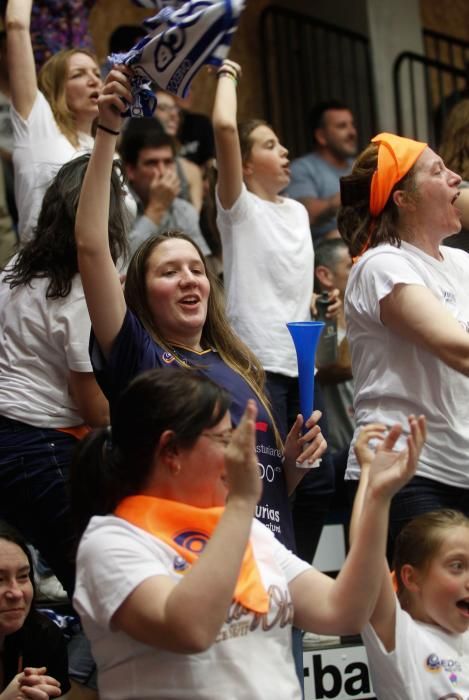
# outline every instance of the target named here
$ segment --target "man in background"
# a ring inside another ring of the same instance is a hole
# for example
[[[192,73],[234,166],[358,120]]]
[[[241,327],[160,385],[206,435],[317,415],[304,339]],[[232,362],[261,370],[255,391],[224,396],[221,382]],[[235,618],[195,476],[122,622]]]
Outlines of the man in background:
[[[313,151],[293,161],[291,165],[291,181],[286,191],[287,195],[303,203],[308,211],[314,246],[323,238],[339,237],[336,219],[337,212],[340,205],[340,178],[350,173],[354,156],[357,152],[357,133],[352,112],[345,104],[336,100],[320,103],[313,108],[310,119],[311,132],[314,142]]]

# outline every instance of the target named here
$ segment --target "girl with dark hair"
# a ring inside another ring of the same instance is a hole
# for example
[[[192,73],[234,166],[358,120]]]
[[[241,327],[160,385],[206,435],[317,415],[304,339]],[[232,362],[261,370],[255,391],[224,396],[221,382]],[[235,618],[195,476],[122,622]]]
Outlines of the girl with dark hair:
[[[4,521],[0,521],[0,700],[15,700],[19,698],[44,698],[57,697],[69,690],[70,686],[67,670],[67,653],[65,641],[58,627],[45,616],[35,611],[33,605],[34,591],[32,558],[26,543],[17,531]]]
[[[126,69],[115,68],[107,77],[99,102],[100,122],[106,129],[98,130],[93,151],[84,181],[77,215],[76,234],[79,265],[94,335],[91,344],[92,363],[99,382],[111,404],[111,412],[119,395],[133,377],[150,368],[189,368],[205,374],[225,388],[232,397],[232,418],[236,425],[249,398],[255,399],[258,406],[257,452],[264,486],[263,496],[256,510],[257,516],[275,532],[280,541],[293,549],[294,543],[288,497],[305,472],[303,466],[324,454],[325,442],[317,425],[318,413],[309,418],[305,435],[301,434],[302,418],[298,417],[282,449],[263,390],[264,374],[258,360],[233,332],[225,316],[218,282],[207,269],[204,257],[192,240],[177,231],[149,239],[137,250],[129,265],[124,293],[110,253],[107,234],[108,220],[109,183],[115,142],[122,123],[122,99],[131,100]]]
[[[253,519],[262,488],[256,451],[256,402],[250,398],[236,429],[232,432],[228,394],[207,378],[190,371],[169,372],[161,368],[139,375],[123,392],[115,405],[112,438],[105,429],[90,435],[81,443],[72,472],[73,509],[80,529],[86,527],[77,554],[77,582],[74,599],[97,662],[99,694],[102,700],[214,697],[284,700],[300,700],[301,694],[293,663],[291,625],[328,634],[356,633],[366,623],[376,601],[385,546],[390,497],[412,474],[417,460],[393,453],[382,471],[370,478],[357,539],[335,581],[289,552],[265,526]]]
[[[99,68],[95,57],[86,49],[71,49],[59,51],[46,62],[37,77],[30,34],[30,23],[32,0],[7,0],[5,22],[12,106],[12,119],[14,131],[14,144],[13,159],[15,174],[15,191],[19,217],[18,229],[21,241],[31,238],[45,191],[60,167],[79,153],[91,149],[93,143],[92,127],[97,114],[97,100],[102,84]]]
[[[469,691],[469,671],[467,665],[469,653],[469,517],[449,508],[425,513],[411,520],[401,531],[396,541],[393,564],[394,584],[387,565],[383,569],[381,591],[369,623],[362,632],[371,671],[374,692],[380,700],[414,700],[418,698],[467,698]],[[369,425],[360,433],[355,447],[361,467],[360,483],[355,502],[351,530],[352,542],[358,535],[356,531],[368,481],[380,464],[380,460],[394,445],[402,430],[399,425],[392,428],[379,448],[373,464],[374,453],[367,445],[369,438],[384,438],[377,425]],[[415,439],[419,432],[424,436],[425,424],[424,419],[411,417],[409,421],[409,432]],[[410,443],[409,454],[414,450]]]
[[[71,526],[68,521],[67,472],[73,448],[87,430],[86,424],[94,426],[107,425],[109,418],[107,402],[94,379],[88,353],[90,323],[79,275],[74,237],[74,222],[81,184],[89,157],[82,156],[64,165],[46,192],[35,235],[12,260],[0,279],[0,515],[13,524],[36,546],[70,595],[73,589],[74,569]],[[110,202],[110,246],[114,260],[124,254],[122,199],[118,172],[113,169]]]
[[[338,219],[339,229],[350,248],[352,256],[359,257],[351,271],[345,297],[345,310],[355,386],[354,408],[358,431],[367,423],[406,424],[406,415],[426,413],[428,421],[428,440],[422,450],[416,477],[395,498],[391,508],[390,534],[393,540],[406,522],[418,514],[442,507],[459,509],[469,515],[469,482],[467,464],[469,444],[469,256],[464,251],[442,245],[446,237],[458,231],[461,225],[457,202],[460,177],[446,167],[442,159],[424,143],[384,133],[377,136],[356,160],[351,175],[341,180],[342,207]],[[357,481],[360,468],[352,449],[349,455],[346,478]]]

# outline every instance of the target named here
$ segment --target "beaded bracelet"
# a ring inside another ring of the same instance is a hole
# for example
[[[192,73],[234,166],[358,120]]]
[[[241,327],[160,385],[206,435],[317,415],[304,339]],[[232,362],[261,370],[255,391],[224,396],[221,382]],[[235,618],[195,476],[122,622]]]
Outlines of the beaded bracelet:
[[[118,131],[113,130],[103,125],[98,123],[96,127],[97,129],[101,129],[103,131],[112,135],[117,136],[121,133]]]

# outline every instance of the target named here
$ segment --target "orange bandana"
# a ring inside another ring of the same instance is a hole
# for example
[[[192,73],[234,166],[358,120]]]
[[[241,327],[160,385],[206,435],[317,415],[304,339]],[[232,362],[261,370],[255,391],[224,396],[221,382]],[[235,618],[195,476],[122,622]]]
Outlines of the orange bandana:
[[[394,185],[407,174],[428,144],[386,133],[381,133],[372,139],[373,143],[379,143],[377,170],[373,174],[370,193],[370,212],[373,217],[377,217],[384,209]]]
[[[223,507],[199,508],[182,503],[149,496],[138,495],[125,498],[117,507],[114,514],[156,537],[173,549],[189,564],[196,562],[217,525],[224,511]],[[267,613],[269,605],[268,595],[262,583],[259,571],[253,555],[252,546],[248,543],[243,559],[240,572],[234,592],[234,599],[248,609],[258,613]]]

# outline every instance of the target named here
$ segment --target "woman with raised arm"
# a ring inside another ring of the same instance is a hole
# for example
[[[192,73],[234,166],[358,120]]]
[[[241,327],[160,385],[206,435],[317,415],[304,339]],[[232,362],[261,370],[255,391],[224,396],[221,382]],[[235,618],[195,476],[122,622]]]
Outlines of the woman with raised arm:
[[[94,378],[88,352],[90,321],[79,274],[74,235],[75,216],[82,181],[89,157],[85,155],[64,164],[46,192],[34,236],[10,262],[0,278],[0,516],[12,523],[37,547],[71,597],[74,583],[74,542],[69,516],[67,481],[72,452],[78,441],[90,428],[109,424],[109,406]],[[124,255],[126,243],[122,228],[122,202],[119,175],[113,171],[109,241],[114,259]]]
[[[461,509],[469,516],[469,482],[466,456],[469,452],[469,257],[464,251],[444,246],[444,239],[461,228],[457,199],[461,178],[446,167],[441,158],[424,143],[382,132],[358,157],[350,175],[341,179],[342,206],[338,218],[339,229],[356,260],[350,274],[345,297],[345,309],[355,388],[356,434],[367,423],[400,424],[407,427],[407,415],[425,413],[428,423],[428,438],[421,453],[416,477],[396,496],[391,508],[390,536],[393,540],[405,523],[418,514],[442,507]],[[357,481],[359,466],[352,448],[349,455],[346,478]],[[402,443],[409,432],[404,426]]]
[[[160,369],[141,374],[126,388],[115,405],[113,430],[99,430],[83,440],[72,472],[72,507],[83,535],[77,555],[77,584],[74,598],[97,661],[99,691],[101,700],[189,698],[197,697],[212,700],[218,697],[281,700],[299,700],[302,695],[292,659],[291,624],[317,633],[344,634],[357,633],[368,621],[379,591],[384,558],[390,497],[413,473],[406,454],[394,455],[386,471],[371,475],[355,543],[335,581],[290,553],[263,524],[252,520],[261,491],[256,443],[257,403],[250,399],[234,432],[228,408],[233,402],[229,394],[211,381],[193,372],[170,372]]]
[[[110,254],[108,239],[109,187],[114,148],[122,122],[123,100],[131,100],[126,69],[114,68],[107,77],[99,102],[99,126],[93,151],[83,185],[76,222],[76,239],[80,271],[94,334],[91,345],[92,363],[99,382],[111,404],[111,416],[116,399],[132,378],[152,367],[191,368],[204,373],[229,391],[233,402],[231,409],[234,423],[238,424],[248,399],[255,399],[258,407],[257,451],[264,487],[263,495],[256,509],[257,516],[274,531],[279,540],[293,549],[294,542],[288,496],[305,473],[305,467],[323,454],[326,444],[317,425],[319,412],[308,418],[306,435],[301,434],[303,419],[299,415],[282,450],[263,390],[264,373],[257,359],[232,331],[223,313],[219,284],[207,268],[202,253],[186,235],[176,232],[148,239],[135,253],[128,268],[124,295],[119,277]]]
[[[8,68],[10,79],[14,141],[13,159],[15,175],[15,191],[19,217],[18,229],[21,242],[31,237],[46,189],[60,167],[79,153],[92,148],[92,126],[98,112],[97,101],[102,85],[99,68],[95,57],[85,49],[71,49],[58,52],[46,62],[37,77],[30,35],[30,23],[32,0],[8,0],[5,18],[7,37]]]

